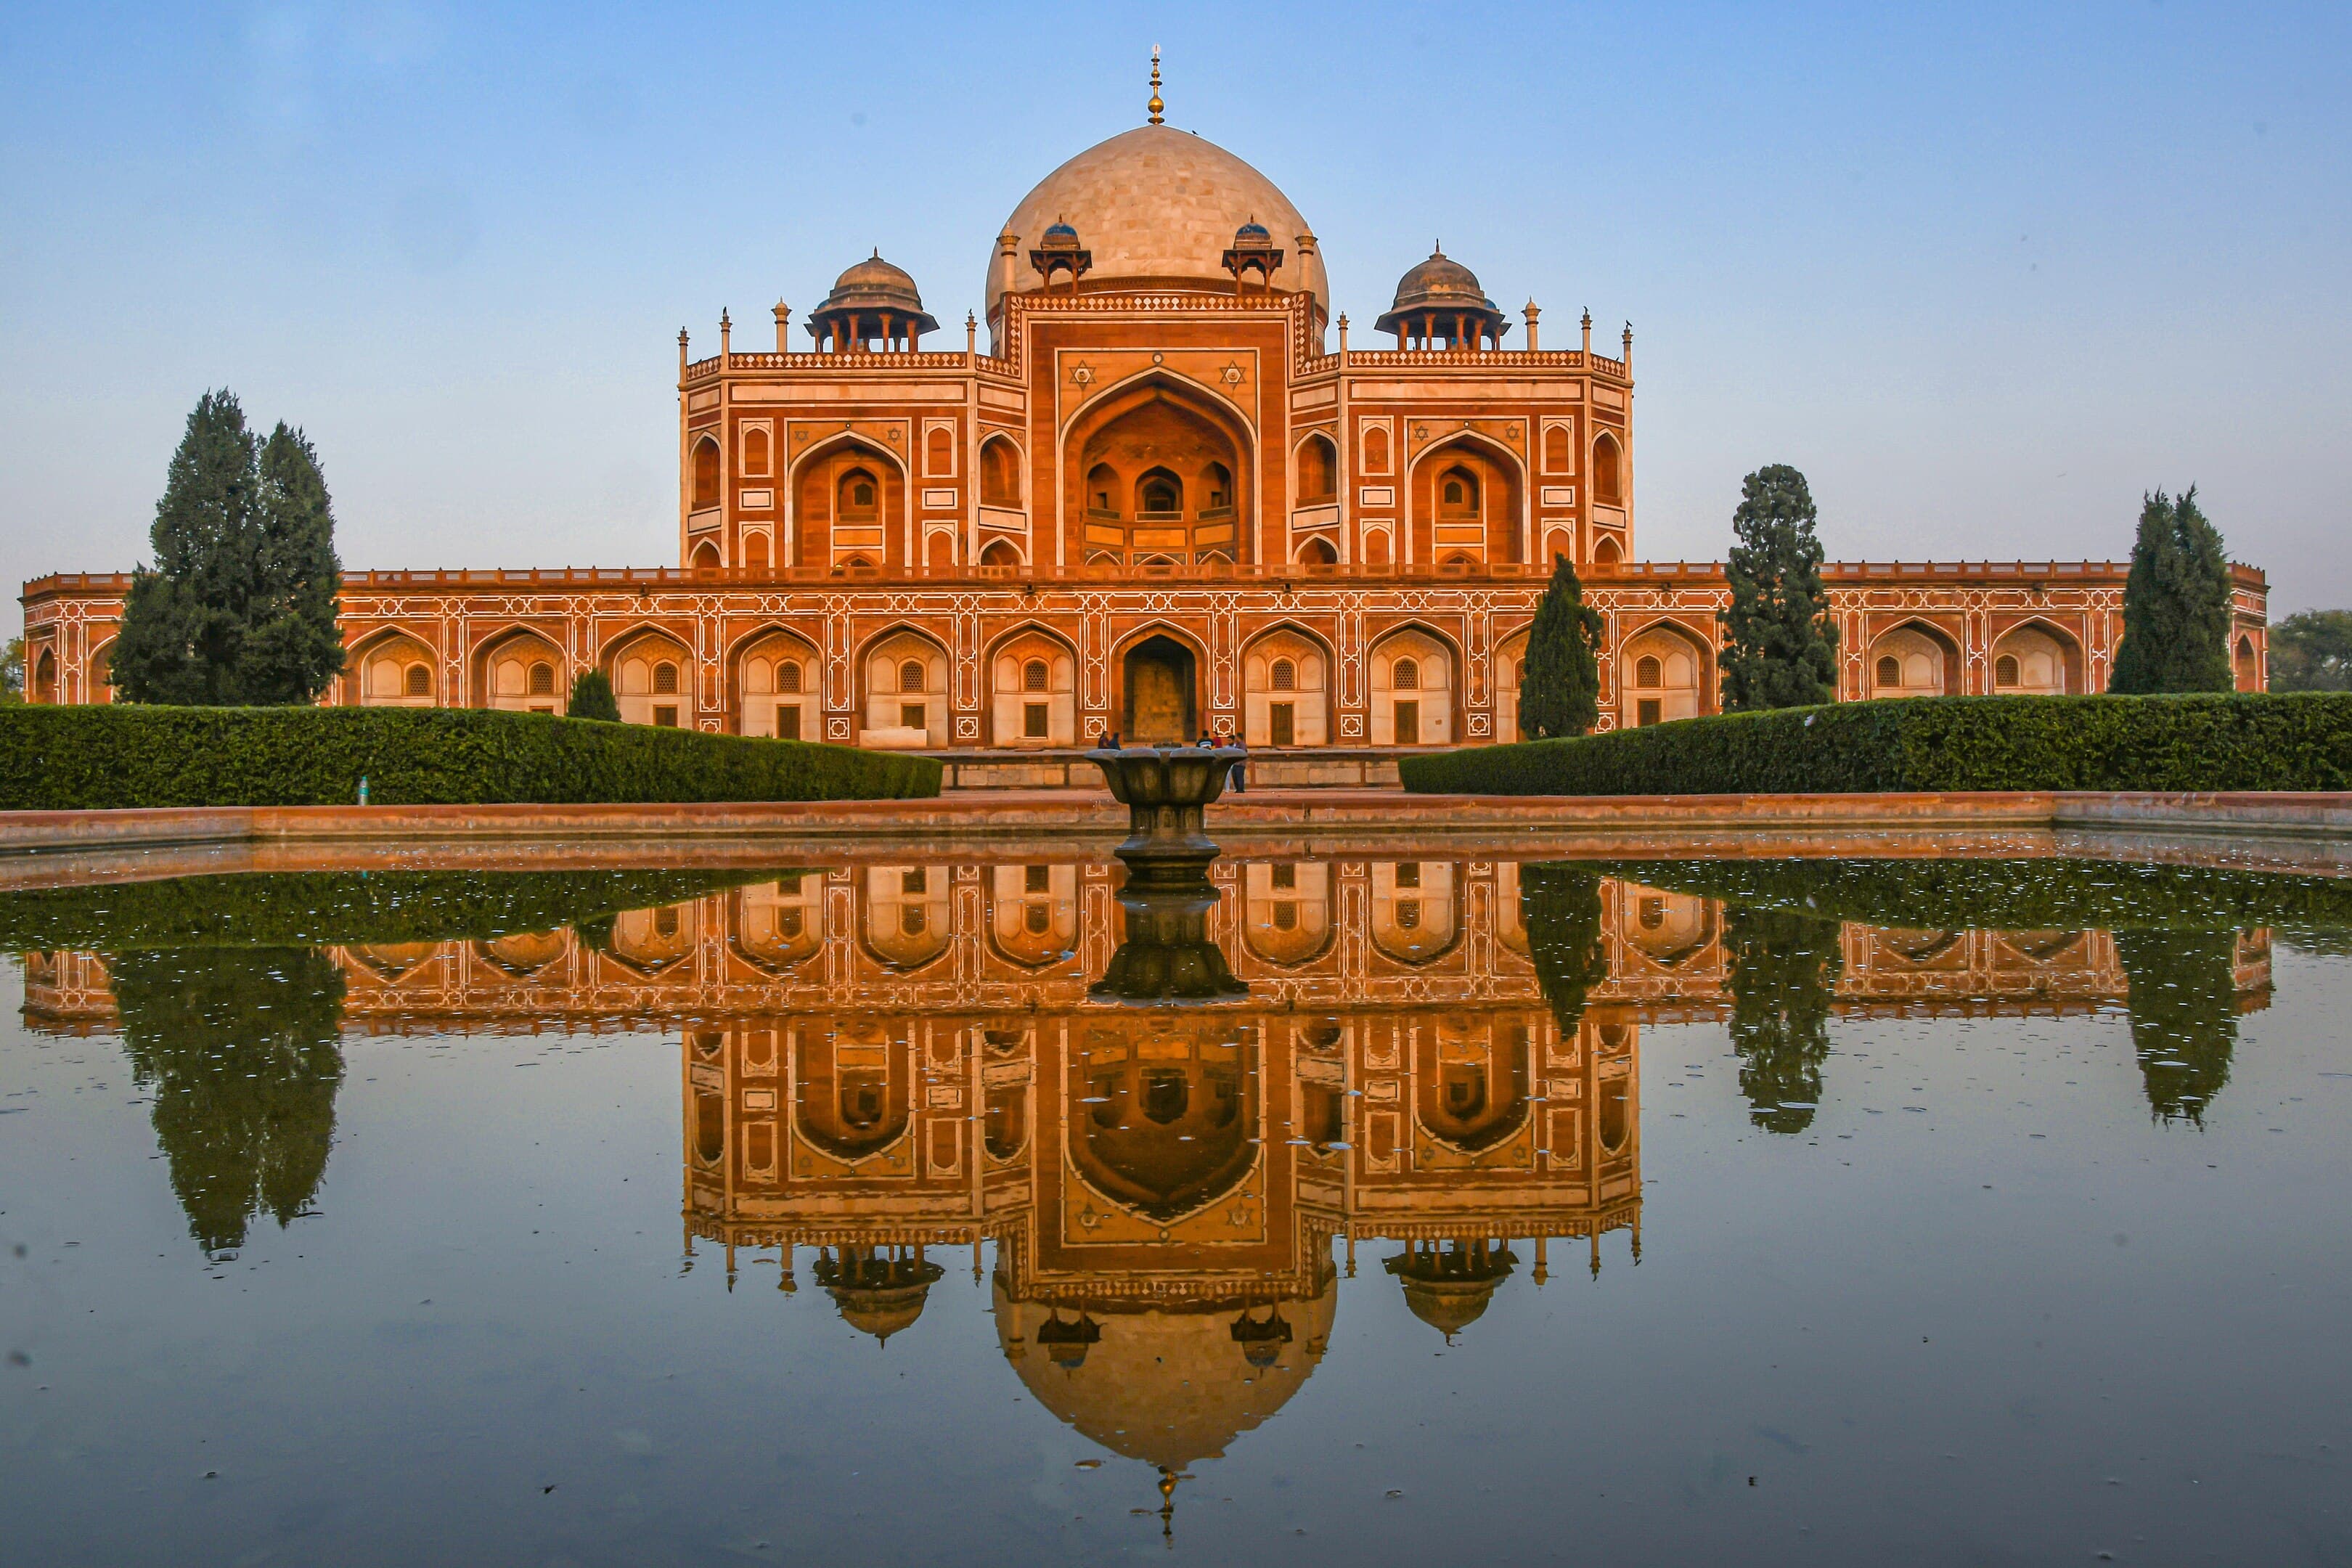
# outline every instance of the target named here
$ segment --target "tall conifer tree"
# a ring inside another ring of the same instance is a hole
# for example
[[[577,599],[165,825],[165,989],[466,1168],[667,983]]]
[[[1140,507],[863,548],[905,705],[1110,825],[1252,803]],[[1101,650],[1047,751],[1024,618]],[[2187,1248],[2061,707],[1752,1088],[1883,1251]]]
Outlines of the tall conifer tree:
[[[2123,640],[2110,672],[2110,692],[2138,694],[2231,690],[2234,683],[2229,648],[2232,595],[2224,547],[2220,534],[2197,507],[2193,485],[2175,501],[2159,490],[2146,497],[2125,591]]]
[[[248,613],[249,632],[240,659],[241,700],[257,704],[312,703],[344,667],[344,652],[336,617],[341,568],[334,546],[331,498],[313,447],[300,432],[280,422],[261,447],[257,466],[257,582]]]
[[[1721,700],[1727,710],[1772,709],[1827,702],[1834,698],[1836,634],[1821,574],[1823,552],[1815,531],[1817,514],[1805,478],[1794,467],[1775,464],[1748,475],[1733,523],[1738,542],[1729,552],[1727,569],[1732,604],[1722,615],[1728,637],[1721,656]]]
[[[1580,579],[1567,555],[1556,555],[1555,571],[1531,626],[1518,698],[1517,724],[1522,739],[1538,739],[1586,734],[1597,721],[1599,684],[1598,652],[1603,631],[1602,616],[1584,602]]]
[[[341,578],[333,549],[331,504],[313,451],[300,435],[280,425],[265,444],[256,441],[233,395],[220,390],[200,399],[172,462],[151,535],[154,562],[135,573],[111,666],[113,680],[125,700],[173,705],[297,704],[313,701],[344,664],[334,609]]]

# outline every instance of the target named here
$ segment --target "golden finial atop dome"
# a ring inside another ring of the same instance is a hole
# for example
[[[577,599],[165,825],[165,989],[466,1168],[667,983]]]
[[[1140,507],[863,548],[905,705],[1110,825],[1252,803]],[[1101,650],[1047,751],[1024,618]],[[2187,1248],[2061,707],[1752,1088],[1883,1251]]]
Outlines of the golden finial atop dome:
[[[1149,123],[1155,126],[1164,123],[1164,103],[1160,95],[1161,82],[1160,47],[1156,43],[1152,48],[1150,83],[1152,93],[1148,104]]]

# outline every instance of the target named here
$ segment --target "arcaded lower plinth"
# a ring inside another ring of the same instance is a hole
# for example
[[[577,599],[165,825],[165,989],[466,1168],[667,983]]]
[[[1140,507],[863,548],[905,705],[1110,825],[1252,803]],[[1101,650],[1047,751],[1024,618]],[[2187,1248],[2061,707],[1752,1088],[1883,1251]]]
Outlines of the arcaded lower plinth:
[[[1129,869],[1131,880],[1166,883],[1199,881],[1220,850],[1204,834],[1204,806],[1221,796],[1237,758],[1235,752],[1190,747],[1139,747],[1089,752],[1088,757],[1101,768],[1114,797],[1129,808],[1131,836],[1114,851]]]

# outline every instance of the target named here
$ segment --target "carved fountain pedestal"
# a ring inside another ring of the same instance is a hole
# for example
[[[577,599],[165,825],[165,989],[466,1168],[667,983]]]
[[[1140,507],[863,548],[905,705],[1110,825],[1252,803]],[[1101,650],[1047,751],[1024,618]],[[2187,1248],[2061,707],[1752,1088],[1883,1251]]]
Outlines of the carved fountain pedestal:
[[[1232,973],[1220,946],[1208,935],[1208,918],[1220,898],[1206,871],[1221,851],[1204,834],[1204,806],[1221,796],[1235,760],[1233,754],[1195,747],[1138,747],[1090,752],[1090,759],[1102,768],[1115,798],[1129,806],[1131,836],[1114,851],[1128,868],[1128,880],[1118,895],[1125,918],[1125,939],[1089,994],[1097,998],[1135,1002],[1216,1001],[1244,996],[1249,987]]]
[[[1204,806],[1221,797],[1236,759],[1233,752],[1187,747],[1133,747],[1091,751],[1087,756],[1102,769],[1114,797],[1130,809],[1130,837],[1114,851],[1129,868],[1130,883],[1182,884],[1201,881],[1220,848],[1203,834]]]

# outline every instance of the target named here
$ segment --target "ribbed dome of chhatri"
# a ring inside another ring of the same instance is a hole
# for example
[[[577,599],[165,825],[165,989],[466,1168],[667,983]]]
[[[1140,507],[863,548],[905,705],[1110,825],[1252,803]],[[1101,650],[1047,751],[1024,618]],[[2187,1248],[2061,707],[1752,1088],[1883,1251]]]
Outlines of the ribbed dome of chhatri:
[[[917,316],[923,315],[923,305],[915,281],[907,271],[879,257],[878,248],[868,258],[853,265],[840,275],[820,310],[888,310]]]
[[[1034,247],[1056,221],[1074,226],[1093,255],[1087,288],[1169,286],[1233,291],[1222,258],[1242,226],[1255,221],[1286,249],[1270,282],[1276,290],[1309,290],[1326,313],[1330,293],[1320,256],[1310,250],[1302,257],[1293,240],[1310,230],[1297,210],[1273,183],[1242,159],[1196,135],[1164,125],[1145,125],[1113,137],[1075,156],[1045,177],[1017,205],[1002,228],[1016,237],[1020,251]],[[1002,247],[991,256],[985,305],[992,319],[1006,289],[1025,291],[1044,287],[1035,272],[1004,265]]]
[[[1443,326],[1445,320],[1458,314],[1471,317],[1491,328],[1498,337],[1508,326],[1470,268],[1444,255],[1438,246],[1428,258],[1410,268],[1400,280],[1390,310],[1375,322],[1375,331],[1396,331],[1402,319],[1434,312]]]

